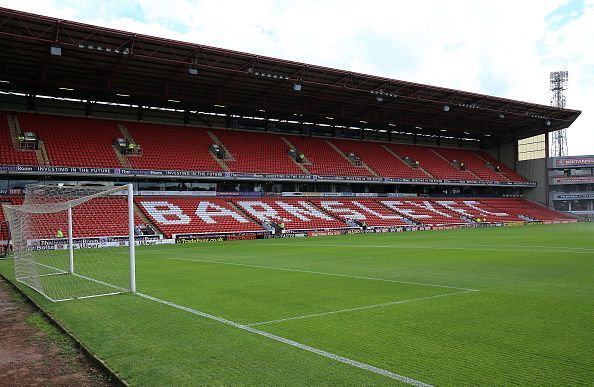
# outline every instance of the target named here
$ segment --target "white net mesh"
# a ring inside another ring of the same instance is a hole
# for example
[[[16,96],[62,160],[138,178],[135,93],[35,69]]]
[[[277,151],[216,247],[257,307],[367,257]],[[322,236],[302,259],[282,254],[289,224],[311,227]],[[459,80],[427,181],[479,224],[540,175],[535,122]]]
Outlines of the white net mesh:
[[[127,291],[130,287],[130,254],[128,246],[129,230],[127,186],[115,188],[95,187],[68,187],[34,185],[26,187],[24,203],[20,206],[3,206],[10,228],[13,244],[15,275],[16,279],[34,289],[50,300],[57,301],[111,294]]]

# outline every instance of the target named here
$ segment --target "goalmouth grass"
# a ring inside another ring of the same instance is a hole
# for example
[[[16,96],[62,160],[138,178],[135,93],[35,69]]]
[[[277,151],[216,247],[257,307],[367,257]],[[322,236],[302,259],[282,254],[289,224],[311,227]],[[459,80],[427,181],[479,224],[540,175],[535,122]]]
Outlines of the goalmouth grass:
[[[590,223],[328,237],[230,242],[194,245],[144,246],[137,248],[137,287],[144,296],[128,294],[53,303],[27,288],[22,288],[131,385],[232,384],[365,384],[393,383],[459,385],[588,385],[594,381],[594,260],[594,224]],[[0,272],[13,279],[12,261],[0,261]]]

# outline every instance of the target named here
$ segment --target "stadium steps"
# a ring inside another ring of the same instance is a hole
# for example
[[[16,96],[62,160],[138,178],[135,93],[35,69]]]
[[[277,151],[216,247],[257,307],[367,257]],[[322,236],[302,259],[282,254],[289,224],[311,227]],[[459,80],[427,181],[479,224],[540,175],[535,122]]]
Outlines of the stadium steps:
[[[38,148],[35,152],[39,165],[44,166],[52,165],[51,164],[45,145],[45,142],[42,140],[38,140]]]
[[[11,114],[7,114],[7,120],[13,147],[16,151],[20,151],[20,144],[18,138],[19,133],[20,135],[20,125],[18,121],[17,117]]]
[[[377,201],[382,207],[387,209],[395,214],[400,216],[412,225],[415,226],[425,226],[425,224],[421,222],[417,221],[403,213],[400,213],[395,211],[391,208],[384,204],[382,200],[377,200]]]
[[[500,209],[490,204],[479,199],[476,199],[480,204],[482,208],[488,211],[493,212],[503,212],[508,213],[505,209]],[[518,218],[517,221],[521,221],[522,219],[518,217],[518,215],[510,213],[509,214],[509,216]]]
[[[511,179],[507,176],[501,172],[498,172],[494,169],[488,166],[488,161],[475,152],[470,152],[470,154],[481,161],[484,165],[495,173],[503,180],[501,181],[511,181]]]
[[[128,158],[123,155],[116,146],[117,145],[112,145],[112,149],[113,149],[119,161],[124,168],[132,168],[132,167]]]
[[[350,226],[346,223],[346,220],[342,218],[337,215],[335,215],[329,211],[328,211],[321,206],[317,203],[311,200],[306,200],[307,202],[326,215],[338,221],[345,223],[346,226]]]
[[[470,153],[479,159],[486,165],[490,161],[481,156],[479,153],[475,152],[472,152]],[[503,173],[492,170],[504,179],[503,181],[511,181],[511,179]]]
[[[396,153],[391,149],[385,145],[382,145],[383,150],[384,149],[393,156],[406,166],[406,167],[411,168],[408,164],[406,164],[402,158]],[[428,172],[421,166],[419,164],[418,169],[420,170],[427,175],[428,178],[436,178],[433,176]]]
[[[353,167],[360,168],[364,168],[368,170],[373,176],[379,176],[375,171],[368,166],[361,160],[361,164],[359,165],[355,163],[340,150],[335,144],[328,140],[326,142],[339,154],[350,163]]]
[[[227,156],[226,160],[232,161],[236,161],[232,153],[228,151],[228,150],[224,144],[218,137],[215,133],[211,131],[207,131],[207,133],[212,140],[221,147],[225,151],[225,155]]]
[[[477,223],[472,217],[469,217],[461,214],[437,202],[437,200],[430,200],[431,204],[438,209],[443,212],[448,213],[457,217],[462,221],[466,223],[472,224]]]
[[[524,177],[520,175],[510,167],[486,153],[478,151],[472,152],[484,160],[492,163],[499,166],[501,169],[501,174],[507,177],[510,181],[523,182],[528,181]]]
[[[227,149],[220,139],[211,131],[207,131],[207,133],[211,139],[223,149],[227,157],[226,160],[232,161],[236,161],[235,160],[233,156]],[[209,151],[210,154],[216,161],[224,171],[228,171],[230,170],[225,161],[218,158],[213,154]]]
[[[249,212],[245,211],[239,206],[234,203],[231,199],[226,199],[227,204],[235,211],[245,218],[250,220],[252,221],[261,227],[263,227],[261,221],[255,217],[250,214]]]
[[[134,209],[134,213],[144,224],[148,225],[155,231],[156,235],[163,237],[164,237],[162,230],[161,230],[154,224],[150,220],[146,215],[140,208],[136,202],[134,202],[133,209]]]
[[[130,133],[127,127],[124,125],[120,123],[117,124],[118,128],[122,134],[123,138],[127,140],[130,143],[137,144],[137,143]]]
[[[430,152],[432,152],[447,163],[448,164],[457,169],[461,171],[467,172],[477,179],[478,180],[484,180],[481,178],[473,172],[468,169],[466,169],[462,170],[457,168],[453,163],[441,154],[433,149],[429,149]]]
[[[311,164],[311,162],[307,160],[307,157],[304,157],[303,163],[299,163],[291,158],[291,157],[287,155],[305,174],[310,174],[310,171],[306,168],[304,164],[312,165]],[[297,149],[286,137],[282,136],[281,137],[281,138],[289,148],[296,149]]]

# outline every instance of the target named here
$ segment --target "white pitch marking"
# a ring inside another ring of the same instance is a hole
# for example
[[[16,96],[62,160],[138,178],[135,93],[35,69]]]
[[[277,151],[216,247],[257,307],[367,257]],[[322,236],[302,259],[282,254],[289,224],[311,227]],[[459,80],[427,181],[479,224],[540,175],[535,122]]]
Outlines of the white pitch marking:
[[[249,327],[267,324],[290,321],[322,316],[356,311],[383,307],[414,302],[438,298],[474,292],[469,290],[467,291],[456,292],[437,295],[404,300],[389,302],[378,304],[364,306],[317,313],[312,314],[286,318],[254,323],[246,324]]]
[[[209,263],[227,265],[249,267],[283,271],[304,273],[322,275],[342,277],[366,280],[378,281],[396,283],[442,288],[460,290],[472,292],[478,291],[478,289],[465,288],[452,286],[418,282],[398,280],[381,278],[361,276],[333,273],[314,271],[276,267],[258,265],[228,262],[209,260],[205,260],[181,258],[167,258],[161,257],[157,259],[186,261],[202,263]]]
[[[273,246],[314,247],[325,247],[360,248],[377,248],[400,249],[418,249],[441,250],[455,250],[472,251],[483,250],[523,252],[554,253],[581,254],[590,254],[594,253],[594,249],[580,248],[553,247],[549,246],[521,246],[471,245],[465,247],[446,245],[425,245],[415,244],[375,245],[330,244],[305,244],[301,245],[282,243],[269,244]],[[502,247],[513,247],[513,249],[502,249]]]
[[[52,300],[55,302],[61,302],[75,300],[93,298],[123,294],[128,292],[121,291],[119,292],[115,292],[105,293],[93,295],[76,297],[66,298]]]
[[[431,385],[399,374],[364,363],[338,355],[319,349],[276,335],[244,325],[216,316],[187,307],[141,293],[136,294],[149,300],[153,301],[181,310],[206,318],[252,333],[310,352],[317,354],[330,359],[336,361],[361,369],[372,372],[379,375],[411,385],[421,387],[431,387]]]

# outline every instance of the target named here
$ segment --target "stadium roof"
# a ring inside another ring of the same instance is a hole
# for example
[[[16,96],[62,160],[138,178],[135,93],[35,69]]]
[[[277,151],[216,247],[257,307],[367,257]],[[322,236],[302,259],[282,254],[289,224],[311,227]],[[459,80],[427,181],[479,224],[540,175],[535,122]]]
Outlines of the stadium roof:
[[[487,142],[504,142],[569,127],[582,112],[575,110],[565,109],[369,75],[217,48],[120,31],[0,8],[0,89],[38,95],[46,95],[154,106],[166,106],[179,109],[226,112],[236,114],[265,114],[270,117],[347,126],[363,126],[391,130],[401,127],[420,134],[443,134],[487,140],[483,136],[494,136]]]

